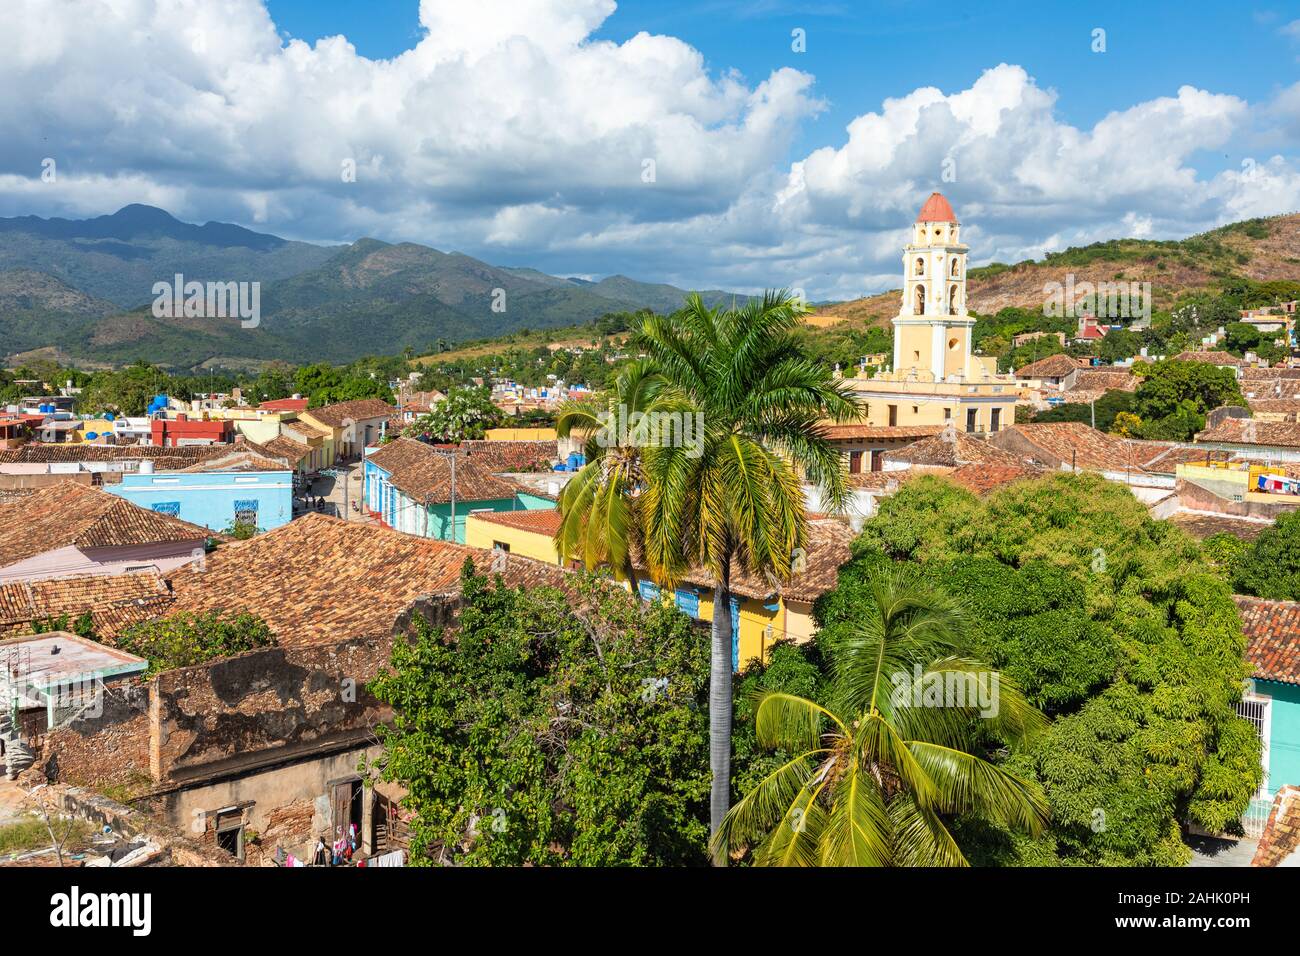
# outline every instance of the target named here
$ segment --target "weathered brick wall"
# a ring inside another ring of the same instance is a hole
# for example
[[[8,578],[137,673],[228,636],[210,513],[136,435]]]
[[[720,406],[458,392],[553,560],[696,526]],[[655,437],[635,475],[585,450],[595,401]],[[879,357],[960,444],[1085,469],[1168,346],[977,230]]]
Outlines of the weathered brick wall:
[[[162,673],[154,682],[150,716],[152,735],[151,765],[154,779],[161,784],[241,772],[259,763],[328,748],[367,734],[389,714],[364,686],[389,660],[392,638],[344,641],[336,644],[288,648],[271,647],[202,665]]]
[[[45,733],[38,765],[49,779],[101,790],[108,788],[119,790],[129,796],[131,792],[147,790],[151,784],[147,687],[132,685],[107,688],[103,697],[102,712],[96,716],[82,716],[64,727]]]

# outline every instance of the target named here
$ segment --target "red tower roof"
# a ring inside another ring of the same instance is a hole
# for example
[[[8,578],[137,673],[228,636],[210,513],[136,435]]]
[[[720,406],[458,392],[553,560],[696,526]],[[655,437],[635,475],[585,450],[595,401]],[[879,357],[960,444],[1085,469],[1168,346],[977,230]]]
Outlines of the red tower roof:
[[[928,198],[921,209],[915,222],[959,222],[949,202],[938,192],[933,192]]]

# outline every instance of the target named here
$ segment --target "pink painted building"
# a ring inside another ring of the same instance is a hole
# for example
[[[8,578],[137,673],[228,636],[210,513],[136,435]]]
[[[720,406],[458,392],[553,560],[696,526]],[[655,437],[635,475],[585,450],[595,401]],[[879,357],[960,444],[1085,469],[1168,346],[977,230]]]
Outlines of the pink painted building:
[[[0,583],[38,580],[75,575],[111,575],[151,569],[163,573],[202,559],[210,531],[157,510],[146,509],[94,487],[76,482],[61,482],[0,504]]]

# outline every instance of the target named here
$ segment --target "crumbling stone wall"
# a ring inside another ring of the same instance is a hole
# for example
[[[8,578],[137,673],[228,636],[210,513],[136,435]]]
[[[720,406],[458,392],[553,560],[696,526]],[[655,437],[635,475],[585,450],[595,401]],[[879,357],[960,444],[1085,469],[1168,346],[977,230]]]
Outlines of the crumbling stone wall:
[[[121,685],[107,688],[103,694],[101,714],[79,717],[65,726],[46,733],[42,739],[38,767],[49,779],[103,791],[107,789],[126,795],[147,791],[151,785],[148,707],[148,688],[140,685]]]
[[[348,640],[338,644],[264,648],[202,665],[165,672],[154,681],[150,710],[152,778],[159,784],[182,783],[246,772],[261,766],[315,752],[323,752],[370,738],[375,726],[388,718],[388,711],[364,687],[390,658],[392,638]]]

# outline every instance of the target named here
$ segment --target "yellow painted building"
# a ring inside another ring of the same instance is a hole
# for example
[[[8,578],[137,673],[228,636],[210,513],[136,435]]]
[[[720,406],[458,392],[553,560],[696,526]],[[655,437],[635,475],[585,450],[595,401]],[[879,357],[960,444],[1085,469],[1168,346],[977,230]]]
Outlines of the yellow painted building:
[[[858,377],[843,379],[865,404],[863,423],[874,426],[895,427],[943,425],[952,420],[967,433],[992,434],[1014,423],[1014,407],[1023,390],[1013,377],[996,373],[996,357],[974,356],[971,345],[975,319],[966,312],[966,263],[968,247],[960,242],[960,224],[946,199],[936,192],[929,197],[913,225],[912,240],[903,248],[904,289],[899,313],[893,320],[894,342],[892,367],[870,378]]]
[[[801,643],[811,639],[815,631],[812,604],[821,594],[835,586],[837,568],[849,559],[849,543],[853,534],[846,524],[833,519],[818,519],[810,522],[808,556],[803,571],[779,588],[742,573],[733,580],[733,620],[736,632],[733,659],[739,670],[755,659],[765,660],[772,645],[778,640],[791,639]],[[516,512],[470,513],[465,523],[467,546],[502,551],[557,565],[562,564],[553,543],[559,524],[559,511],[551,509]],[[712,590],[707,576],[690,575],[671,592],[676,607],[704,625],[711,621],[713,610]],[[639,590],[642,597],[651,600],[668,597],[642,570]]]
[[[553,441],[557,439],[556,428],[544,427],[535,428],[495,428],[486,430],[485,435],[486,440],[497,441]]]

